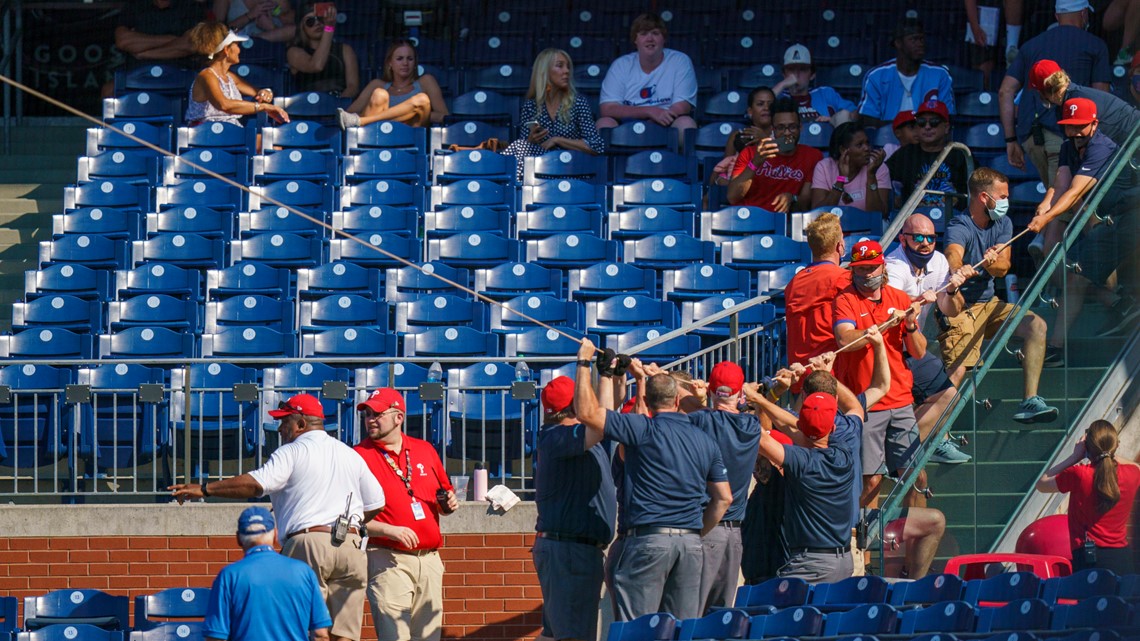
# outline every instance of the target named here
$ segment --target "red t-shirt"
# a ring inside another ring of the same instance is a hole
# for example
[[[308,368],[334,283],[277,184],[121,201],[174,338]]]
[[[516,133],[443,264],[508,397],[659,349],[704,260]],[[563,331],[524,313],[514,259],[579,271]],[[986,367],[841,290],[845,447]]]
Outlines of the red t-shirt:
[[[1083,545],[1086,530],[1097,546],[1109,548],[1127,547],[1126,531],[1132,506],[1140,483],[1140,467],[1124,464],[1117,464],[1117,477],[1121,498],[1109,511],[1102,514],[1097,514],[1097,498],[1093,486],[1094,468],[1087,463],[1069,467],[1056,476],[1056,481],[1059,491],[1070,494],[1068,513],[1068,523],[1071,549],[1077,549]]]
[[[808,266],[794,276],[784,290],[786,316],[787,350],[788,363],[806,364],[809,358],[836,349],[833,322],[834,304],[838,294],[851,283],[850,271],[828,261],[821,261]]]
[[[790,156],[777,155],[764,161],[758,169],[742,201],[737,205],[756,206],[772,210],[776,196],[783,193],[799,194],[803,183],[811,184],[815,165],[822,159],[822,153],[816,149],[803,145],[798,145],[795,152]],[[732,173],[733,177],[742,173],[754,156],[757,148],[753,145],[748,145],[739,153]]]
[[[435,496],[440,487],[449,490],[453,489],[443,465],[433,446],[427,441],[404,435],[402,451],[398,454],[387,449],[381,444],[371,440],[363,441],[354,448],[362,457],[381,485],[386,499],[386,507],[375,517],[378,522],[411,528],[417,535],[419,543],[415,550],[431,550],[439,548],[442,542],[439,524],[439,509]],[[394,464],[406,478],[410,466],[411,492],[423,509],[424,518],[416,520],[412,506],[412,498],[404,481],[393,469]],[[410,549],[391,539],[381,537],[369,538],[369,546],[380,546],[400,550]]]
[[[911,304],[910,297],[904,292],[889,285],[882,285],[880,301],[873,301],[858,293],[853,285],[849,285],[839,295],[834,304],[834,327],[844,324],[854,324],[856,329],[863,330],[882,323],[889,319],[895,309],[905,309]],[[904,326],[900,323],[884,332],[890,368],[890,387],[884,398],[875,405],[874,410],[896,409],[913,403],[913,375],[904,362],[903,351]],[[833,369],[836,377],[854,393],[859,394],[866,390],[871,381],[874,362],[873,350],[867,343],[861,348],[839,354]]]

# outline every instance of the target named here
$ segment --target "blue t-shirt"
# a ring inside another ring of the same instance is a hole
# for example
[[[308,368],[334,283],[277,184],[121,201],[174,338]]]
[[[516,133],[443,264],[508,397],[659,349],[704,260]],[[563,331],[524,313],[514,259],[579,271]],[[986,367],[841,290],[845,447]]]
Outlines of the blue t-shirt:
[[[836,90],[830,87],[817,87],[810,90],[806,96],[793,96],[787,91],[781,92],[781,97],[788,97],[796,102],[802,122],[807,123],[814,122],[823,116],[830,118],[840,111],[846,110],[852,112],[856,110],[855,103],[842,97]]]
[[[1071,84],[1065,96],[1065,102],[1074,98],[1085,98],[1093,101],[1097,108],[1098,132],[1106,136],[1119,146],[1126,143],[1131,132],[1140,120],[1140,111],[1127,102],[1110,93],[1087,87]],[[1056,116],[1062,120],[1063,105],[1055,107]]]
[[[861,480],[859,465],[863,421],[856,416],[838,415],[826,448],[821,449],[784,445],[785,503],[783,530],[790,552],[804,547],[823,548],[849,547],[851,538],[851,529],[858,515],[857,507],[852,512],[852,498],[858,496]]]
[[[1043,59],[1054,60],[1069,76],[1071,81],[1084,86],[1096,82],[1112,83],[1111,68],[1107,46],[1102,39],[1078,27],[1059,25],[1043,32],[1021,45],[1018,56],[1006,71],[1006,75],[1015,78],[1023,88],[1017,103],[1017,118],[1015,131],[1020,141],[1028,137],[1035,113],[1041,115],[1039,120],[1046,129],[1061,134],[1054,111],[1043,106],[1037,91],[1027,88],[1028,72],[1032,65]]]
[[[606,438],[625,445],[625,475],[622,500],[623,519],[628,528],[647,526],[683,528],[700,530],[703,526],[703,506],[707,499],[707,482],[727,482],[727,473],[717,444],[703,432],[694,429],[685,415],[675,412],[660,413],[652,418],[637,414],[621,414],[607,409],[605,424]]]
[[[691,423],[713,439],[717,444],[726,467],[733,498],[732,504],[722,519],[732,521],[743,520],[747,504],[748,492],[756,462],[761,431],[759,419],[753,414],[736,413],[720,410],[704,410],[687,414]]]
[[[313,569],[303,562],[280,555],[270,546],[257,546],[249,549],[243,559],[222,569],[213,582],[204,624],[204,637],[238,641],[308,641],[310,631],[331,626],[332,622]]]
[[[944,235],[945,246],[958,245],[963,247],[963,264],[975,265],[982,260],[986,250],[993,246],[1007,242],[1012,236],[1013,224],[1008,216],[990,224],[987,228],[979,228],[968,212],[954,217],[947,223]],[[994,295],[993,276],[983,268],[978,270],[978,275],[966,281],[960,288],[967,307],[981,301],[989,301]]]
[[[863,115],[889,122],[897,115],[904,98],[908,95],[899,76],[896,60],[892,58],[869,71],[864,78],[862,96],[858,105],[858,112]],[[909,95],[911,111],[931,98],[936,98],[945,104],[951,116],[956,113],[955,100],[951,78],[946,67],[923,61],[920,65],[918,71],[913,79]]]
[[[605,544],[613,538],[616,507],[615,489],[609,456],[604,443],[596,444],[588,450],[584,449],[586,428],[582,424],[570,425],[553,424],[540,427],[538,435],[535,480],[537,516],[536,531],[583,537]]]

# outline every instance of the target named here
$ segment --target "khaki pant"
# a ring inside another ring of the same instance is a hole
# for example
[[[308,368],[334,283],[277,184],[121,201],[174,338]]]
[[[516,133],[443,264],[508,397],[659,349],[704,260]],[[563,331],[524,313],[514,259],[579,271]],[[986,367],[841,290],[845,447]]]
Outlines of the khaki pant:
[[[1061,136],[1048,130],[1043,130],[1045,145],[1036,145],[1031,136],[1021,143],[1025,156],[1038,171],[1042,182],[1047,188],[1051,187],[1059,165],[1059,153],[1062,141]]]
[[[330,532],[312,532],[296,535],[285,541],[282,547],[282,555],[305,562],[313,568],[333,622],[329,634],[355,640],[360,640],[363,620],[364,589],[367,579],[367,561],[364,551],[360,549],[360,535],[350,533],[341,545],[333,546]]]
[[[368,596],[378,641],[440,641],[443,601],[442,594],[444,567],[437,551],[418,553],[405,553],[382,547],[369,547],[368,552]]]
[[[979,302],[967,308],[957,316],[949,319],[950,328],[938,337],[947,371],[952,372],[959,367],[972,368],[979,360],[983,340],[992,338],[1005,320],[1014,310],[1014,306],[995,297],[985,302]]]

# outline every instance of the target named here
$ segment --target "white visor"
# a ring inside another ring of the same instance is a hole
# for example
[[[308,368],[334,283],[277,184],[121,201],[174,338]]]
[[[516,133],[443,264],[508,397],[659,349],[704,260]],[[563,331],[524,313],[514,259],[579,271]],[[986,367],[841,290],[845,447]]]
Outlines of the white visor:
[[[210,56],[211,58],[217,53],[222,51],[229,45],[235,42],[243,42],[249,40],[249,36],[244,35],[240,35],[231,30]]]

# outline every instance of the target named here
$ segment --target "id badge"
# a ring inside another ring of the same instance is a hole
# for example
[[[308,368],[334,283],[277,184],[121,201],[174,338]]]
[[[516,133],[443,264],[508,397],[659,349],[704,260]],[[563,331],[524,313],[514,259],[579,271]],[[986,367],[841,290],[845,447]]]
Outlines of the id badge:
[[[422,503],[417,500],[413,500],[411,503],[411,507],[413,515],[415,520],[424,520],[426,517],[424,509]]]

